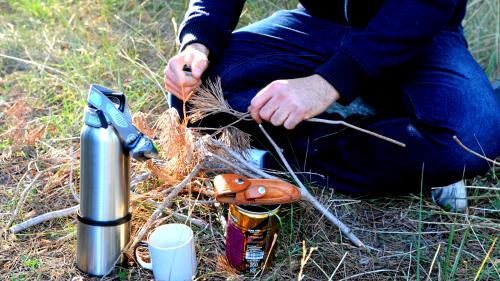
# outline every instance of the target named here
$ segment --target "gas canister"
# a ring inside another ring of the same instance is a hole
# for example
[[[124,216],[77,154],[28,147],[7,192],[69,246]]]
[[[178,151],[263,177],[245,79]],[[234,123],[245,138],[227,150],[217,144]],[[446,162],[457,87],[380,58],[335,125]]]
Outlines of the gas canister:
[[[262,268],[267,259],[266,267],[270,266],[274,252],[273,242],[275,234],[278,234],[279,228],[279,220],[278,213],[281,206],[279,205],[262,206],[254,205],[230,205],[229,209],[226,240],[226,256],[230,264],[238,270],[242,272],[251,273],[255,273]]]

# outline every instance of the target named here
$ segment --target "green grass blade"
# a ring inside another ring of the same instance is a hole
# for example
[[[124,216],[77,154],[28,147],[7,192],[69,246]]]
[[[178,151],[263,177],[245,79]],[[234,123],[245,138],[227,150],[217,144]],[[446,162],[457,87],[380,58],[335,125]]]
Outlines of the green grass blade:
[[[422,211],[423,191],[423,184],[424,170],[425,164],[423,164],[422,167],[421,182],[420,191],[419,210],[418,229],[417,250],[417,257],[416,255],[417,263],[416,280],[420,280],[420,264],[421,252],[420,245],[421,247],[422,229]]]
[[[467,228],[464,234],[454,261],[451,271],[449,275],[448,280],[453,280],[453,278],[457,271],[460,259],[465,243],[467,240],[470,229],[471,228]]]

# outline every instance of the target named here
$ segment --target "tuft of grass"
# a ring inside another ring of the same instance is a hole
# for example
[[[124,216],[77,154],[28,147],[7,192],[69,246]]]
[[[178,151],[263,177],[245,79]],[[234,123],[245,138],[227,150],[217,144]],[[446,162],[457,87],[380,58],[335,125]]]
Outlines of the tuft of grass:
[[[35,258],[30,258],[30,257],[26,255],[22,255],[21,258],[22,262],[23,260],[23,265],[28,268],[32,270],[36,269],[40,266],[40,262],[39,259]]]

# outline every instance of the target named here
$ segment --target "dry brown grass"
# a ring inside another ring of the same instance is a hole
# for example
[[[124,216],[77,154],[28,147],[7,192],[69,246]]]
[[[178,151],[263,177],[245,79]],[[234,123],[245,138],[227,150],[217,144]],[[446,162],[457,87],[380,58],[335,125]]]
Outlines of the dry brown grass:
[[[280,215],[282,220],[282,229],[276,246],[277,250],[273,266],[263,275],[263,279],[295,279],[302,269],[305,280],[327,280],[334,273],[332,281],[353,276],[353,280],[400,279],[414,279],[416,269],[419,204],[420,197],[408,196],[397,198],[357,199],[334,193],[330,190],[313,188],[314,193],[345,222],[350,225],[363,242],[370,246],[369,252],[356,248],[342,238],[337,229],[318,216],[317,212],[309,206],[302,204],[287,205]],[[424,277],[430,268],[433,257],[439,247],[438,259],[431,272],[432,280],[443,274],[444,269],[451,274],[455,257],[460,253],[459,264],[454,273],[456,280],[468,280],[475,274],[485,256],[489,246],[487,237],[494,237],[498,232],[498,215],[471,208],[469,216],[444,212],[424,197],[423,201],[420,269]],[[75,219],[71,217],[66,219],[58,219],[31,228],[17,235],[4,235],[0,253],[1,275],[19,278],[46,280],[65,280],[77,277],[88,278],[75,268]],[[134,165],[134,173],[139,174],[147,170],[152,171],[155,177],[137,186],[134,191],[143,197],[132,202],[131,209],[133,214],[132,233],[136,233],[157,207],[154,203],[163,201],[157,195],[180,181],[199,160],[199,153],[194,147],[194,140],[200,138],[179,122],[175,111],[169,110],[158,116],[135,115],[136,125],[156,139],[160,148],[160,161]],[[32,162],[28,162],[22,157],[12,157],[0,165],[1,171],[10,171],[11,176],[6,182],[2,198],[16,198],[25,185],[29,184],[40,173],[16,222],[22,221],[51,210],[64,208],[76,204],[68,190],[70,158],[62,151],[52,148]],[[198,276],[201,280],[224,279],[245,279],[228,266],[224,256],[224,223],[220,221],[225,215],[225,207],[196,203],[196,200],[211,200],[211,185],[209,179],[201,174],[163,215],[154,225],[182,220],[172,215],[172,211],[206,222],[204,229],[191,224],[197,236]],[[151,278],[151,274],[131,263],[129,268],[117,268],[113,278],[140,280]],[[317,247],[306,264],[301,264],[303,242],[308,247]],[[10,202],[2,202],[5,210],[11,209],[16,203],[14,199]],[[35,146],[25,143],[20,149],[37,149],[38,141]],[[494,276],[497,265],[489,264],[490,276]],[[480,206],[485,199],[481,197],[473,207]],[[154,126],[149,125],[147,119],[158,120]],[[3,222],[10,216],[8,211],[2,214]],[[48,172],[43,172],[46,167],[58,167]],[[75,159],[77,166],[79,158],[76,152]],[[78,142],[73,144],[78,152]],[[73,180],[77,186],[77,175]],[[446,261],[447,251],[451,253]]]
[[[46,212],[77,205],[68,187],[71,181],[78,188],[80,154],[78,136],[87,85],[92,82],[99,82],[124,91],[131,102],[132,112],[146,112],[136,117],[135,123],[151,136],[155,135],[161,147],[161,161],[147,164],[132,163],[133,177],[151,169],[157,175],[135,187],[135,192],[147,196],[136,200],[130,205],[133,213],[132,233],[136,233],[157,207],[150,199],[160,203],[162,198],[154,195],[167,190],[182,179],[197,162],[199,157],[193,144],[195,137],[178,123],[174,113],[166,112],[162,90],[158,88],[165,59],[175,52],[174,32],[186,6],[186,1],[78,1],[74,2],[48,1],[43,6],[36,1],[0,1],[0,52],[27,60],[23,62],[0,57],[0,228],[10,221],[23,191],[27,189],[26,198],[14,220],[16,224]],[[418,209],[421,197],[413,195],[372,199],[350,197],[317,187],[311,187],[312,191],[372,249],[368,251],[355,248],[342,238],[336,228],[327,223],[308,205],[302,203],[286,206],[281,214],[282,225],[273,266],[262,276],[264,280],[296,279],[301,269],[304,240],[307,249],[317,247],[303,268],[304,280],[339,280],[345,278],[352,280],[415,280],[417,269],[424,280],[437,251],[431,274],[431,280],[453,276],[452,280],[473,280],[500,228],[499,167],[493,167],[487,175],[469,181],[470,206],[468,215],[448,213],[435,206],[426,194],[422,199],[422,210]],[[0,276],[6,280],[74,280],[92,279],[75,269],[75,216],[48,221],[17,234],[4,233],[0,239]],[[156,223],[187,221],[173,211],[207,223],[200,227],[191,223],[196,236],[198,260],[198,280],[250,279],[233,271],[224,260],[224,227],[225,207],[212,204],[198,204],[192,201],[212,199],[209,174],[197,177]],[[471,48],[491,78],[498,76],[498,60],[494,50],[498,50],[498,12],[498,0],[471,1],[467,29],[470,36]],[[242,18],[242,24],[254,21],[281,7],[294,8],[294,2],[284,1],[249,1]],[[151,280],[152,274],[132,263],[129,268],[119,268],[109,279],[128,280]],[[497,243],[481,272],[480,280],[498,280],[500,247]],[[70,179],[70,146],[74,151],[75,170]],[[219,163],[212,163],[213,172],[228,170]]]

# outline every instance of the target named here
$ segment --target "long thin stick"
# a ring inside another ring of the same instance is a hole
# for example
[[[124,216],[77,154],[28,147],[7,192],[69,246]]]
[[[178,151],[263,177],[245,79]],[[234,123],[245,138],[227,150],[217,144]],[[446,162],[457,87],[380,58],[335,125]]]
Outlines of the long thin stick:
[[[273,251],[275,243],[277,239],[278,235],[276,232],[273,236],[273,240],[271,244],[271,246],[269,250],[263,265],[262,269],[260,273],[259,280],[263,279],[262,278],[262,276],[266,268],[269,258]],[[255,275],[254,278],[256,277]]]
[[[15,234],[20,232],[30,227],[53,219],[60,218],[72,215],[78,211],[79,207],[79,205],[75,205],[77,206],[70,207],[65,209],[49,212],[33,218],[16,225],[11,227],[9,231]]]
[[[218,141],[214,139],[211,139],[211,143],[218,147],[223,149],[225,152],[229,154],[243,165],[248,169],[251,171],[264,178],[276,179],[277,178],[273,176],[268,174],[248,163],[249,162],[240,155],[240,154]]]
[[[49,168],[43,171],[38,173],[28,186],[23,190],[20,196],[19,200],[13,213],[10,219],[4,227],[4,229],[0,231],[1,232],[6,231],[11,225],[14,221],[16,217],[21,209],[23,204],[27,197],[29,189],[30,191],[36,182],[45,172],[59,168],[62,165],[58,165]]]
[[[244,169],[234,164],[220,156],[216,154],[206,151],[206,155],[213,158],[218,161],[224,164],[229,167],[233,168],[244,175],[244,176],[252,178],[255,177],[255,176]]]
[[[377,269],[379,270],[367,271],[363,272],[350,276],[347,277],[339,280],[339,281],[343,281],[351,279],[359,280],[355,278],[357,278],[364,275],[377,273],[386,272],[397,272],[396,270],[384,269]]]
[[[151,172],[145,172],[135,177],[130,183],[130,188],[133,189],[140,183],[146,180],[151,176]]]
[[[306,121],[320,123],[339,125],[342,125],[359,131],[373,136],[392,143],[398,145],[402,147],[406,147],[407,146],[403,143],[393,139],[374,132],[359,127],[346,122],[341,120],[330,120],[318,118],[311,118],[304,121]]]
[[[437,250],[436,251],[433,257],[428,273],[428,279],[430,279],[430,276],[432,272],[434,264],[435,264],[435,262],[440,250],[441,244],[438,244]]]
[[[67,76],[66,73],[63,72],[55,68],[42,64],[37,62],[24,59],[7,55],[2,53],[0,53],[0,57],[2,57],[13,60],[18,61],[25,63],[34,65],[41,68],[44,70],[46,69],[62,75],[66,77]]]
[[[453,136],[454,141],[460,146],[468,152],[478,157],[491,163],[495,165],[500,165],[500,163],[487,157],[480,154],[474,151],[466,146],[459,140],[457,136]]]
[[[80,203],[80,199],[78,194],[76,192],[73,185],[73,177],[74,159],[74,149],[72,144],[70,147],[70,154],[71,162],[69,180],[69,188],[71,193],[73,197],[77,203]]]
[[[499,237],[495,237],[495,238],[486,255],[483,261],[482,262],[480,267],[475,276],[474,281],[478,280],[479,277],[486,262],[491,254],[493,250],[495,245],[498,238]]]
[[[345,252],[343,256],[336,267],[333,272],[330,276],[328,280],[329,281],[333,280],[333,276],[334,276],[341,265],[349,252],[347,252],[349,251]]]
[[[78,205],[71,207],[65,209],[53,211],[40,215],[18,224],[8,229],[13,233],[18,233],[28,228],[53,219],[58,218],[69,216],[77,212],[80,205]],[[150,174],[149,172],[140,175],[134,178],[131,183],[131,187],[133,187],[139,183],[146,180]]]
[[[135,238],[125,247],[124,252],[134,248],[137,243],[142,240],[144,236],[149,228],[153,223],[161,214],[165,208],[169,208],[172,204],[172,200],[179,192],[182,189],[191,182],[192,178],[197,175],[203,166],[203,162],[197,165],[191,172],[191,173],[186,176],[183,181],[170,190],[172,191],[165,197],[164,201],[155,211],[148,220],[142,227]]]
[[[269,141],[272,145],[290,174],[299,187],[301,192],[302,199],[307,201],[310,203],[328,219],[332,223],[338,227],[343,235],[347,237],[355,246],[360,247],[364,247],[364,245],[361,241],[357,236],[353,234],[352,230],[337,218],[322,204],[312,195],[298,178],[281,151],[281,150],[268,133],[260,123],[259,127]]]

